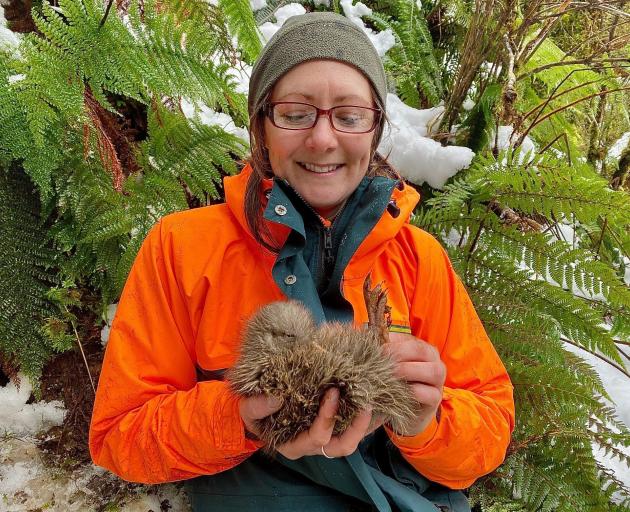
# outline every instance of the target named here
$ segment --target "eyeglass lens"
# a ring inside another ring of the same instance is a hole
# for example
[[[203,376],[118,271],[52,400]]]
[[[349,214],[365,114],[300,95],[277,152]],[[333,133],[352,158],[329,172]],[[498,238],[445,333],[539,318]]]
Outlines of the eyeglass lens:
[[[310,105],[299,103],[281,103],[273,106],[273,120],[275,125],[281,128],[292,129],[305,129],[313,127],[316,123],[318,115],[316,107]],[[344,132],[357,133],[370,131],[373,127],[376,114],[374,110],[367,108],[356,106],[338,106],[332,108],[330,118],[335,129]]]

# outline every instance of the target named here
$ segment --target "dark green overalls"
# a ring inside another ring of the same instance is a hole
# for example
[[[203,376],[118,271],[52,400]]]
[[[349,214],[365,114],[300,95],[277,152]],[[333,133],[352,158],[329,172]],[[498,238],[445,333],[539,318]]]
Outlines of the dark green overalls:
[[[239,512],[243,511],[276,512],[302,511],[307,512],[375,511],[382,512],[433,512],[437,511],[469,512],[470,508],[464,494],[433,483],[422,476],[405,460],[381,428],[364,439],[357,450],[348,457],[329,459],[322,456],[309,456],[293,461],[277,454],[272,458],[258,452],[236,467],[222,473],[197,478],[189,482],[189,494],[194,512]],[[288,298],[301,301],[309,308],[318,322],[329,321],[351,322],[353,317],[352,307],[339,292],[343,272],[353,254],[383,214],[397,215],[399,211],[389,198],[397,182],[384,177],[364,178],[330,228],[325,228],[317,215],[285,181],[275,180],[264,215],[267,220],[288,226],[291,231],[275,262],[272,272],[275,281]],[[288,274],[298,277],[293,285],[285,284],[284,279]],[[287,209],[276,209],[279,204]]]

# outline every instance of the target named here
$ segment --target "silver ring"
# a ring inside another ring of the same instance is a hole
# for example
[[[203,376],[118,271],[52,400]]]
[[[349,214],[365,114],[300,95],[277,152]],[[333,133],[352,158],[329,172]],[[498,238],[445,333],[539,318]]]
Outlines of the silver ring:
[[[325,452],[324,447],[322,444],[321,449],[322,455],[328,459],[332,459],[335,457],[330,456]]]

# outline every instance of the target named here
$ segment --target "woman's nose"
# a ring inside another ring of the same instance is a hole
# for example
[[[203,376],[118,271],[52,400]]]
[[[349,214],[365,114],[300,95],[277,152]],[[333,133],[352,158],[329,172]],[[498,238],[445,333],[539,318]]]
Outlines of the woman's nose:
[[[336,148],[338,144],[337,132],[333,128],[329,117],[325,114],[321,114],[318,118],[316,124],[311,129],[306,141],[306,145],[311,149],[323,151]]]

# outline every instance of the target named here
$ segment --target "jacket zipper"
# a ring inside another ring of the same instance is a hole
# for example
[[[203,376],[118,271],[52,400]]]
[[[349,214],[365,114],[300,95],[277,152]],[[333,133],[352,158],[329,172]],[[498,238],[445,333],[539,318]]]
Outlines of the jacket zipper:
[[[290,187],[295,194],[311,211],[320,220],[323,230],[323,239],[324,237],[323,249],[320,253],[319,261],[321,262],[318,269],[319,275],[324,279],[327,265],[332,265],[334,259],[333,248],[332,231],[335,223],[342,213],[346,206],[347,200],[344,203],[339,211],[335,216],[329,227],[325,226],[322,218],[306,200],[285,180],[283,181]]]

